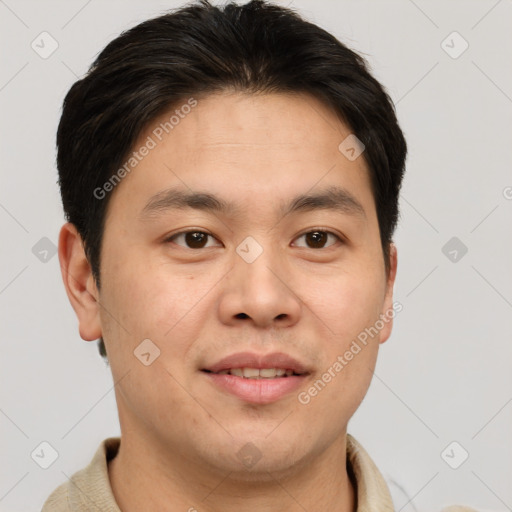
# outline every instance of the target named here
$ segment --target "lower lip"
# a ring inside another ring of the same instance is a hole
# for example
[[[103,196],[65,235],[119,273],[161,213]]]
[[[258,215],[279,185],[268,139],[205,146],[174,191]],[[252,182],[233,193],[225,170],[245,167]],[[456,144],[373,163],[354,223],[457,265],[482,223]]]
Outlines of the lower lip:
[[[203,372],[217,387],[230,393],[247,402],[258,404],[266,404],[274,402],[297,390],[304,382],[306,376],[292,376],[269,379],[262,378],[258,379],[252,379],[236,376],[229,374],[219,374]]]

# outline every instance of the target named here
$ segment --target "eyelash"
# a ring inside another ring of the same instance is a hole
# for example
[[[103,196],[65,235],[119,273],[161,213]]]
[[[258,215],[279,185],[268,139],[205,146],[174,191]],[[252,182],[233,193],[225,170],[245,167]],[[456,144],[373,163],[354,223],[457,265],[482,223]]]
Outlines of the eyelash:
[[[308,234],[317,232],[324,233],[334,236],[340,244],[345,242],[342,237],[331,231],[325,228],[319,227],[308,230],[297,236],[296,239],[300,238]],[[191,230],[182,231],[174,234],[168,237],[164,241],[164,243],[171,243],[176,238],[181,235],[185,235],[189,233],[198,233],[205,234],[213,238],[216,238],[213,234],[206,231],[201,230],[197,229],[189,229]],[[179,246],[181,247],[195,251],[198,251],[205,248],[195,249],[194,248]],[[315,249],[318,250],[324,250],[329,248],[333,246],[334,244],[325,248]]]

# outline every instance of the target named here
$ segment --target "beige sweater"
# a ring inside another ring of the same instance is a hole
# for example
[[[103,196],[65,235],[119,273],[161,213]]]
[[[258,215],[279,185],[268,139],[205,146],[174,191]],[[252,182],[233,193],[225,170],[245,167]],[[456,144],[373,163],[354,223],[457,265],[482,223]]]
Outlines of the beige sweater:
[[[92,511],[121,512],[115,500],[109,480],[107,461],[113,459],[117,453],[120,443],[120,437],[113,437],[105,440],[101,443],[89,465],[83,469],[73,474],[70,480],[59,486],[49,497],[46,501],[41,512],[88,512]],[[365,450],[351,435],[347,433],[347,453],[348,467],[356,481],[357,507],[357,512],[394,512],[394,506],[387,486],[381,474]],[[445,509],[441,512],[477,512],[467,507],[453,506]]]

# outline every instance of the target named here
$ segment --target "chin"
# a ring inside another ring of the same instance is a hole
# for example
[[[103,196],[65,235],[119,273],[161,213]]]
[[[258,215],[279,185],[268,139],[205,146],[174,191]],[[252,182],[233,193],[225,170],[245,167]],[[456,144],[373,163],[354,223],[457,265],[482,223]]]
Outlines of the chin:
[[[230,472],[229,479],[235,482],[242,483],[275,483],[276,480],[284,480],[294,475],[306,464],[289,457],[281,458],[272,457],[271,459],[263,457],[253,465],[249,464],[245,465],[237,460],[228,462],[222,469]]]
[[[229,445],[225,446],[215,454],[209,453],[209,457],[214,457],[214,462],[221,471],[230,473],[230,479],[239,482],[268,482],[289,477],[296,473],[309,464],[313,454],[308,452],[304,442],[299,440],[292,442],[289,435],[287,444],[282,437],[273,442],[265,438],[266,433],[259,436],[246,436],[242,439],[236,435]]]

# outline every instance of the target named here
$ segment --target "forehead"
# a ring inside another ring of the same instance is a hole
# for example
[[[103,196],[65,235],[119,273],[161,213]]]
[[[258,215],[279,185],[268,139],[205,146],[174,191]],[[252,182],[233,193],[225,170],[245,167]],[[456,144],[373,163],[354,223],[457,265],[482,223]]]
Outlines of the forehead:
[[[313,96],[302,94],[280,94],[252,95],[244,93],[224,93],[195,98],[196,105],[192,108],[180,108],[180,102],[151,122],[132,149],[136,152],[145,146],[152,146],[114,192],[123,196],[142,211],[155,195],[161,199],[166,190],[179,186],[183,190],[191,193],[209,191],[218,198],[223,198],[240,207],[250,206],[258,208],[267,203],[282,211],[285,198],[301,196],[318,188],[340,187],[351,193],[361,203],[373,202],[368,171],[363,157],[350,161],[340,151],[339,146],[351,133],[349,128],[340,121],[334,112]],[[190,98],[185,98],[181,106],[190,104]],[[282,198],[278,203],[273,200],[277,196]]]
[[[284,154],[292,150],[298,152],[315,150],[325,152],[336,153],[338,144],[332,147],[332,142],[349,134],[350,130],[339,121],[334,112],[318,99],[308,94],[292,93],[252,94],[223,92],[199,98],[196,107],[184,117],[171,133],[188,145],[211,151],[217,148],[223,151],[237,151],[237,146],[244,145],[255,152],[260,148]],[[155,120],[153,125],[157,125],[169,117],[168,112]]]

